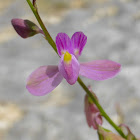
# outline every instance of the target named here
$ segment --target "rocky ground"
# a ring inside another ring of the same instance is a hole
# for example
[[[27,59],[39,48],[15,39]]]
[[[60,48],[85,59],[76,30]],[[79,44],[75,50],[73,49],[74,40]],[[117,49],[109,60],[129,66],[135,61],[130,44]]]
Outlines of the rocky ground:
[[[10,22],[11,18],[20,18],[29,19],[37,23],[26,2],[22,0],[5,0],[5,3],[0,2],[0,66],[1,64],[0,73],[0,139],[5,140],[98,140],[95,130],[89,129],[86,123],[83,108],[83,102],[85,94],[81,87],[77,83],[73,86],[68,85],[65,80],[49,95],[42,97],[35,97],[29,94],[25,87],[27,76],[34,70],[41,65],[54,64],[58,63],[59,59],[41,35],[36,35],[35,37],[24,40],[17,35],[13,29]],[[140,85],[140,31],[140,0],[77,0],[69,2],[68,0],[59,1],[55,0],[40,0],[38,3],[39,10],[44,21],[54,39],[57,33],[61,32],[65,32],[71,36],[75,31],[83,31],[88,37],[88,41],[81,57],[79,61],[88,61],[98,59],[109,59],[118,62],[122,64],[122,71],[118,76],[113,79],[100,82],[94,81],[84,78],[82,78],[87,85],[91,85],[93,90],[97,95],[102,105],[113,120],[117,123],[119,122],[115,107],[117,103],[119,105],[124,117],[124,122],[131,127],[132,131],[138,136],[140,136],[139,132],[140,124]],[[104,121],[104,127],[108,128],[114,131],[110,125]]]

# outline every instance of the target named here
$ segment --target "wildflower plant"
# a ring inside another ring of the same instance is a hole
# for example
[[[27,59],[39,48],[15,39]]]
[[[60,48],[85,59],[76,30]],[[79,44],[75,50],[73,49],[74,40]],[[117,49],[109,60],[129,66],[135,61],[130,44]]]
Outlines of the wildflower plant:
[[[117,126],[111,119],[104,110],[100,104],[98,99],[94,92],[91,89],[91,87],[87,87],[84,83],[79,76],[83,76],[90,79],[95,80],[104,80],[115,77],[120,71],[121,67],[119,63],[109,60],[96,60],[88,62],[81,63],[78,59],[81,55],[87,41],[87,36],[83,32],[79,31],[74,33],[71,38],[65,33],[61,32],[56,35],[56,40],[54,41],[45,26],[38,12],[36,0],[30,1],[31,0],[26,0],[35,16],[41,28],[41,29],[34,23],[32,21],[20,19],[12,19],[11,22],[13,26],[16,31],[22,38],[26,38],[31,37],[39,33],[43,35],[50,45],[58,55],[60,58],[58,66],[52,65],[41,66],[33,72],[31,74],[28,78],[26,87],[28,91],[32,94],[36,96],[41,96],[45,95],[49,93],[59,85],[64,78],[70,85],[74,85],[77,81],[82,88],[83,88],[86,93],[85,98],[85,113],[88,126],[93,128],[93,129],[97,130],[98,135],[100,140],[121,140],[125,139],[132,140],[136,140],[135,136],[131,132],[129,128],[125,125]],[[108,130],[100,126],[103,124],[103,117],[112,125],[119,135],[117,135]],[[122,126],[126,126],[127,130],[129,130],[127,136],[123,131]]]

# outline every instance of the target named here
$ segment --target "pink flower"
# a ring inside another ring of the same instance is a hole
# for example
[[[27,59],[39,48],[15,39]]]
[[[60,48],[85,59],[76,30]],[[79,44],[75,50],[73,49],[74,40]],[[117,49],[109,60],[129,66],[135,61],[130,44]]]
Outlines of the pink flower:
[[[99,110],[95,104],[90,102],[89,97],[88,99],[88,95],[86,95],[85,98],[85,113],[87,122],[89,127],[93,127],[94,129],[98,129],[98,125],[102,125],[103,120],[102,122],[102,116],[100,114]]]
[[[87,37],[81,32],[77,32],[72,35],[71,40],[68,35],[64,33],[59,33],[56,38],[56,44],[58,53],[61,58],[60,57],[60,62],[58,66],[54,66],[50,65],[46,66],[41,66],[30,75],[27,81],[27,85],[26,87],[31,94],[38,96],[42,96],[50,92],[54,89],[59,85],[63,78],[65,78],[67,82],[71,85],[75,84],[79,75],[81,75],[90,79],[95,80],[103,80],[111,78],[115,76],[120,70],[121,65],[118,63],[108,60],[97,60],[89,62],[83,63],[79,63],[78,59],[81,54],[84,47],[87,41]]]

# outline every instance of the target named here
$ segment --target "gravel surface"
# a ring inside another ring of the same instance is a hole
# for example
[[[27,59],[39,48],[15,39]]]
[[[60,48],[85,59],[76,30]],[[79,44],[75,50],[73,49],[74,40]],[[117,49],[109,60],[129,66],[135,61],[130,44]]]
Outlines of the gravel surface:
[[[6,0],[8,3],[4,5],[0,4],[0,7],[4,7],[0,15],[0,62],[1,66],[0,71],[0,109],[4,110],[0,114],[3,118],[0,118],[0,138],[4,140],[97,140],[98,138],[95,130],[88,128],[85,118],[83,109],[84,105],[83,102],[85,94],[81,87],[77,83],[73,86],[68,85],[65,80],[50,94],[43,97],[35,97],[29,94],[25,87],[27,78],[30,73],[41,65],[58,64],[59,59],[44,38],[40,34],[26,40],[19,37],[15,32],[10,24],[10,20],[15,17],[20,18],[29,19],[37,23],[26,2],[22,0],[13,0],[13,4]],[[94,81],[84,78],[82,78],[87,85],[91,85],[93,90],[97,95],[102,105],[112,119],[117,123],[118,122],[118,118],[115,107],[117,103],[119,104],[124,117],[124,123],[131,127],[133,133],[140,137],[139,133],[140,123],[140,85],[140,31],[140,0],[116,0],[84,1],[80,3],[72,1],[71,3],[67,0],[62,4],[61,0],[61,5],[54,0],[51,5],[49,0],[48,9],[44,10],[43,3],[47,5],[47,2],[41,1],[42,9],[40,7],[41,15],[54,39],[58,32],[65,32],[70,36],[77,31],[83,31],[88,37],[88,41],[80,59],[80,61],[89,61],[97,59],[109,59],[118,62],[122,64],[122,70],[119,75],[112,79],[104,81]],[[114,131],[112,127],[104,120],[104,127]],[[5,123],[3,123],[4,116],[9,116],[5,121]],[[52,10],[54,4],[56,9]],[[48,12],[50,7],[52,13]],[[10,105],[14,105],[12,109]]]

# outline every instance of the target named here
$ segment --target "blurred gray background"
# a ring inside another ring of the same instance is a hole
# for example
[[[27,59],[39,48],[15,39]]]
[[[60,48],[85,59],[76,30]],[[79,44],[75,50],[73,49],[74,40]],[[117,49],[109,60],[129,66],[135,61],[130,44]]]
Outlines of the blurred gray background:
[[[11,26],[11,18],[19,18],[28,19],[38,24],[25,0],[5,0],[0,2],[0,84],[0,139],[3,140],[97,140],[98,138],[95,130],[91,129],[87,126],[84,111],[84,99],[85,93],[77,83],[73,86],[71,86],[64,80],[51,94],[41,97],[32,96],[25,88],[27,76],[39,66],[51,64],[58,64],[59,59],[51,47],[40,34],[26,40],[19,37]],[[132,130],[137,137],[140,137],[139,131],[140,129],[140,0],[57,0],[37,0],[38,7],[42,18],[54,40],[58,32],[65,32],[70,36],[77,31],[83,31],[88,36],[88,40],[81,57],[80,56],[80,61],[89,61],[99,59],[109,59],[118,62],[122,64],[122,70],[119,75],[112,79],[104,81],[94,81],[84,78],[82,78],[87,85],[91,85],[93,90],[97,95],[102,105],[111,118],[118,124],[120,121],[120,116],[118,116],[116,109],[116,104],[120,106],[120,112],[122,112],[123,120]],[[104,124],[103,126],[115,132],[113,128],[104,120]]]

